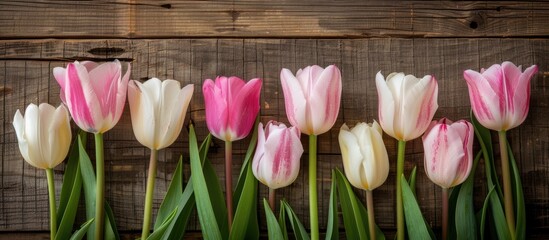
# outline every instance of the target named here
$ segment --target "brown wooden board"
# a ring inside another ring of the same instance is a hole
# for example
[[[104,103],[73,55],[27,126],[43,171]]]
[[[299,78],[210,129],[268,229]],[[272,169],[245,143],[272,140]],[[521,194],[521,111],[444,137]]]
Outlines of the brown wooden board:
[[[195,84],[195,90],[186,121],[192,120],[195,124],[199,140],[207,135],[201,86],[204,79],[213,78],[220,74],[241,76],[246,79],[260,77],[264,80],[261,98],[261,119],[264,123],[271,119],[287,122],[279,76],[281,67],[293,71],[311,64],[327,65],[335,64],[341,69],[343,77],[343,92],[338,120],[331,131],[319,137],[318,177],[320,218],[320,228],[326,227],[331,168],[342,168],[337,136],[342,123],[353,125],[360,121],[371,121],[377,118],[377,92],[375,86],[375,74],[380,70],[386,75],[396,70],[420,76],[434,74],[439,82],[439,109],[434,118],[468,119],[470,108],[466,83],[461,75],[466,68],[477,69],[507,60],[526,66],[539,64],[539,72],[532,80],[532,93],[530,113],[523,125],[509,132],[509,138],[522,172],[529,232],[549,231],[549,190],[549,125],[547,121],[549,114],[549,39],[498,39],[490,38],[468,39],[417,39],[395,38],[351,39],[208,39],[125,40],[120,39],[74,40],[0,40],[0,107],[2,111],[0,133],[0,231],[48,231],[47,187],[45,173],[32,167],[24,162],[19,152],[12,124],[13,115],[18,108],[22,110],[30,103],[48,102],[54,105],[60,104],[58,85],[52,75],[52,67],[65,66],[67,62],[85,59],[99,61],[119,59],[132,64],[132,79],[143,80],[153,77],[162,79],[173,78],[184,84]],[[138,230],[141,226],[143,203],[149,150],[138,143],[134,138],[128,108],[115,128],[105,134],[106,182],[106,197],[113,209],[120,230]],[[405,172],[409,173],[414,166],[418,167],[418,198],[426,219],[437,230],[440,226],[440,189],[427,179],[423,170],[423,149],[420,139],[407,143]],[[167,188],[179,156],[183,155],[185,176],[189,177],[188,132],[184,130],[175,144],[159,153],[158,175],[153,206],[156,212]],[[385,134],[384,138],[391,161],[391,170],[387,182],[374,192],[378,225],[390,232],[394,227],[394,191],[396,152],[396,141]],[[286,198],[305,225],[309,223],[307,180],[307,136],[302,136],[305,150],[299,176],[294,184],[278,191],[278,199]],[[209,156],[223,181],[223,142],[215,139]],[[234,143],[234,173],[236,178],[249,140],[245,139]],[[483,170],[478,170],[475,192],[475,204],[479,207],[486,193]],[[63,165],[55,168],[56,189],[59,196]],[[199,230],[198,220],[194,216],[188,230]],[[260,185],[259,198],[267,197],[267,189]],[[265,229],[265,221],[260,208],[260,225]],[[364,200],[364,193],[356,191]]]
[[[156,38],[217,37],[325,37],[459,37],[536,37],[549,35],[549,4],[535,1],[367,1],[346,0],[342,1],[320,0],[299,0],[267,1],[263,0],[229,1],[174,1],[128,0],[106,1],[78,1],[44,0],[14,1],[0,1],[0,38]]]

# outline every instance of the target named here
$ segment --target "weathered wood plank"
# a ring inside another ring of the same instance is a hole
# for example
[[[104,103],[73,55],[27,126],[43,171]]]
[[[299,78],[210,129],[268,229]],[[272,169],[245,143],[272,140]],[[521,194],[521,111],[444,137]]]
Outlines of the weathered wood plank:
[[[500,37],[549,36],[549,28],[546,23],[549,19],[549,4],[535,1],[363,1],[349,0],[333,2],[328,0],[274,1],[257,0],[223,1],[161,1],[139,0],[97,1],[82,1],[70,2],[58,0],[42,0],[14,1],[0,1],[0,38],[139,38],[198,37],[393,37]]]
[[[344,87],[340,115],[333,129],[319,138],[319,170],[318,174],[320,221],[321,227],[325,227],[331,168],[342,168],[337,138],[339,128],[344,122],[353,125],[360,121],[370,121],[377,118],[377,94],[374,78],[379,69],[385,75],[395,70],[417,75],[434,74],[439,81],[439,109],[434,118],[447,117],[453,120],[467,118],[470,110],[467,89],[462,73],[466,68],[478,69],[508,60],[527,66],[534,63],[540,66],[539,72],[532,81],[532,97],[530,115],[522,126],[510,131],[510,139],[522,170],[528,215],[529,231],[547,231],[549,223],[548,213],[549,127],[547,123],[549,108],[549,94],[547,81],[549,61],[549,39],[416,39],[392,38],[384,39],[190,39],[134,40],[101,39],[93,40],[0,40],[0,83],[6,90],[1,92],[0,139],[2,159],[0,167],[0,231],[48,230],[47,186],[44,173],[31,167],[21,159],[11,122],[15,111],[29,104],[47,101],[55,105],[59,104],[59,88],[51,73],[52,67],[61,66],[75,59],[108,60],[119,58],[132,63],[132,79],[145,80],[152,77],[177,79],[183,84],[195,84],[195,93],[186,119],[194,121],[200,139],[207,135],[201,86],[204,79],[213,78],[221,74],[241,76],[246,79],[257,77],[263,78],[262,103],[262,121],[275,120],[287,122],[279,77],[281,68],[288,68],[292,71],[314,64],[337,64],[342,70]],[[107,198],[112,205],[120,230],[135,230],[140,228],[149,151],[135,140],[127,108],[120,123],[105,135]],[[419,139],[407,143],[405,172],[409,173],[414,166],[418,166],[418,197],[426,218],[436,228],[440,227],[440,190],[426,178],[423,172],[423,148]],[[179,156],[183,155],[185,174],[189,174],[187,133],[184,129],[181,135],[174,145],[160,152],[154,206],[158,207],[165,192]],[[302,136],[306,152],[303,156],[300,175],[294,184],[278,191],[278,199],[287,198],[306,225],[309,221],[307,198],[307,136]],[[389,230],[394,227],[394,165],[387,182],[374,192],[379,226]],[[223,141],[214,140],[210,155],[221,180],[224,180]],[[236,177],[249,140],[245,139],[235,143],[235,159],[234,172]],[[483,170],[478,170],[475,203],[481,204],[485,190],[482,184]],[[396,160],[396,142],[386,135],[384,139],[392,162]],[[62,166],[56,169],[56,184],[61,184]],[[195,218],[188,227],[192,230],[200,229]],[[267,190],[261,185],[260,198],[266,197]]]

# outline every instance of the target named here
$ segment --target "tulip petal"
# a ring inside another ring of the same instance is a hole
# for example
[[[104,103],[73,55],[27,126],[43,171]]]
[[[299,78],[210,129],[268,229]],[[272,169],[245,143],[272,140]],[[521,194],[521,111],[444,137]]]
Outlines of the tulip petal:
[[[265,180],[265,174],[268,174],[268,171],[266,172],[265,173],[261,167],[265,164],[270,164],[266,162],[265,163],[263,162],[265,151],[265,145],[266,137],[265,132],[263,128],[263,124],[259,122],[258,127],[258,141],[256,149],[253,160],[252,161],[252,171],[255,177],[261,182],[266,185],[267,185],[266,181]]]
[[[154,133],[155,119],[155,109],[153,103],[154,99],[152,99],[151,94],[143,84],[137,81],[131,80],[128,86],[128,100],[130,108],[130,113],[133,131],[136,138],[141,144],[151,149],[154,149]],[[151,86],[153,81],[152,80],[150,84]]]
[[[60,95],[61,101],[65,104],[67,104],[65,96],[66,84],[66,77],[65,79],[66,73],[66,69],[61,67],[56,67],[53,69],[53,73],[54,77],[60,86],[61,88]]]
[[[261,79],[256,78],[247,82],[240,90],[237,96],[233,98],[233,102],[229,106],[231,109],[228,114],[228,126],[236,135],[231,139],[232,141],[241,139],[247,136],[252,128],[260,108],[259,100],[262,83]]]
[[[406,78],[405,82],[415,82],[415,85],[407,85],[410,88],[406,90],[406,93],[403,97],[403,99],[400,117],[398,120],[401,127],[400,130],[403,134],[403,140],[411,140],[417,138],[422,134],[423,134],[429,125],[438,107],[437,101],[438,91],[438,85],[436,79],[428,74],[420,80],[412,76],[408,75]],[[417,116],[415,117],[409,117],[411,116]]]
[[[272,159],[272,163],[263,165],[265,166],[271,165],[268,169],[272,175],[271,176],[271,182],[269,186],[272,188],[279,188],[284,187],[294,182],[297,177],[299,171],[300,157],[303,152],[303,148],[299,141],[299,137],[292,134],[290,130],[284,126],[282,126],[275,130],[271,130],[271,132],[268,136],[265,143],[265,159]]]
[[[116,107],[116,93],[118,89],[118,82],[120,78],[121,74],[121,66],[119,61],[115,60],[114,62],[110,62],[102,64],[98,66],[89,72],[89,76],[91,84],[96,95],[99,100],[102,116],[105,117],[110,114],[114,115]]]
[[[342,156],[345,173],[350,183],[357,188],[364,189],[365,186],[362,186],[362,182],[360,176],[361,166],[363,157],[361,152],[360,147],[358,140],[355,135],[348,131],[344,130],[340,130],[339,137],[338,136]]]
[[[319,73],[316,67],[316,72],[312,73],[313,77],[317,77],[312,90],[309,94],[308,112],[312,115],[308,117],[314,130],[313,135],[319,135],[328,131],[331,129],[337,119],[340,103],[342,87],[341,80],[341,74],[338,68],[333,65],[331,65]]]
[[[205,105],[206,119],[207,126],[211,133],[216,137],[223,140],[230,140],[225,138],[226,133],[220,131],[226,129],[227,124],[228,120],[228,108],[227,103],[225,98],[218,97],[224,95],[220,88],[216,87],[215,83],[211,79],[207,79],[203,84],[203,92]]]
[[[476,117],[483,126],[493,130],[502,130],[503,124],[503,118],[502,113],[500,110],[500,99],[482,74],[472,70],[466,70],[464,73],[464,77],[468,85],[469,95],[473,111]]]
[[[53,168],[61,163],[67,155],[69,151],[70,146],[72,137],[70,126],[70,121],[68,112],[66,108],[62,105],[56,108],[55,108],[53,114],[47,117],[51,119],[47,129],[48,141],[50,154],[49,155],[50,163],[49,168]],[[44,105],[50,106],[48,103]],[[42,107],[43,103],[39,106]]]
[[[30,164],[38,168],[45,169],[47,168],[47,163],[46,165],[41,153],[40,152],[41,148],[40,139],[40,124],[39,108],[35,104],[31,104],[26,108],[24,117],[25,123],[25,138],[27,142],[28,146],[27,155],[28,153],[28,159],[26,159]]]
[[[17,110],[15,115],[14,117],[13,124],[16,134],[20,151],[25,161],[29,163],[31,165],[35,167],[39,168],[38,164],[34,162],[31,158],[29,154],[30,148],[29,143],[26,138],[26,130],[25,132],[26,121],[22,115],[21,114],[19,110]],[[33,105],[32,103],[29,107]]]
[[[530,83],[531,79],[536,72],[537,74],[538,68],[535,64],[527,69],[511,82],[515,83],[510,90],[512,95],[509,100],[512,104],[508,111],[509,111],[508,116],[509,126],[506,130],[513,128],[522,124],[528,115],[530,99]],[[503,69],[504,73],[507,73],[507,65],[503,65]]]
[[[287,117],[291,125],[296,126],[304,133],[309,135],[312,134],[312,130],[307,125],[307,110],[306,103],[307,105],[307,100],[304,94],[304,90],[301,85],[299,80],[292,74],[290,70],[284,68],[281,71],[281,85],[282,85],[285,102],[285,108]]]
[[[397,137],[394,130],[395,110],[395,101],[393,95],[380,71],[376,75],[376,84],[378,95],[379,102],[378,107],[378,113],[381,126],[386,133],[394,138],[398,138]]]
[[[65,95],[69,109],[71,110],[71,115],[80,128],[90,132],[95,132],[97,131],[95,123],[101,119],[101,111],[98,99],[93,90],[87,73],[85,67],[79,64],[72,63],[67,66],[67,73],[66,78],[69,81],[65,83],[66,88]]]

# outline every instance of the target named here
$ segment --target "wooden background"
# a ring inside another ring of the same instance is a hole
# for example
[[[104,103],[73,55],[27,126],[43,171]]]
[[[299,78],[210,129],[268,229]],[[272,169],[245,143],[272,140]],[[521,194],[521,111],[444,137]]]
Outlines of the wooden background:
[[[106,61],[116,59],[133,64],[131,79],[144,80],[154,77],[176,79],[184,84],[195,83],[195,91],[187,117],[195,122],[199,140],[207,134],[201,84],[203,80],[221,75],[235,75],[248,79],[259,77],[264,80],[261,98],[263,123],[271,119],[287,122],[279,77],[281,67],[294,71],[312,64],[324,66],[334,63],[341,68],[343,79],[343,92],[338,120],[331,131],[319,137],[319,204],[321,229],[326,225],[331,168],[342,167],[337,137],[340,126],[345,122],[353,125],[359,121],[371,121],[377,117],[377,95],[374,75],[381,70],[384,75],[396,71],[421,76],[432,73],[439,81],[439,108],[434,118],[468,119],[470,108],[466,83],[461,74],[468,68],[475,70],[508,60],[522,66],[539,65],[539,71],[531,81],[531,103],[529,116],[521,126],[508,133],[521,170],[526,201],[528,234],[532,238],[546,238],[549,228],[549,84],[549,3],[508,1],[453,2],[328,0],[242,1],[150,1],[142,0],[95,1],[0,1],[0,157],[0,235],[13,239],[47,237],[48,221],[47,188],[45,173],[24,162],[19,152],[12,122],[15,111],[33,103],[48,102],[54,105],[59,104],[59,87],[52,75],[52,69],[75,60]],[[140,229],[149,151],[137,142],[132,132],[129,112],[127,107],[118,125],[105,135],[106,181],[106,197],[113,209],[119,229],[127,233]],[[428,180],[423,171],[423,149],[420,139],[407,143],[405,172],[409,173],[413,166],[418,166],[418,198],[425,217],[435,230],[440,228],[440,189]],[[183,154],[188,177],[188,136],[185,129],[176,143],[160,152],[154,207],[158,207],[163,197],[179,156]],[[393,163],[388,181],[374,192],[378,224],[390,235],[394,230],[394,190],[395,168]],[[303,222],[308,227],[307,156],[305,151],[299,177],[294,184],[278,192],[290,202]],[[223,180],[223,143],[215,139],[210,156]],[[475,189],[475,203],[480,206],[486,193],[483,170],[479,168]],[[235,142],[234,173],[238,173],[249,139]],[[396,162],[396,141],[386,135],[384,139],[392,162]],[[63,172],[63,165],[54,169],[58,195]],[[199,230],[198,220],[194,216],[188,230]],[[267,190],[260,185],[260,198],[266,197]],[[258,218],[264,228],[263,214]]]

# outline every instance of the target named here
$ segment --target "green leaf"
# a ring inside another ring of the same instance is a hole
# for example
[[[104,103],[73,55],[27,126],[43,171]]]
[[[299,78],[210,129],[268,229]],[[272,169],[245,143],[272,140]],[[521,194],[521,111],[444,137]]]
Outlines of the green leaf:
[[[343,174],[339,169],[335,169],[336,174],[337,190],[339,194],[340,203],[342,211],[343,221],[347,238],[348,239],[366,239],[369,237],[368,232],[369,230],[360,213],[360,209],[355,196],[347,180]]]
[[[511,148],[509,144],[508,145],[509,159],[512,171],[511,178],[513,189],[513,198],[516,220],[516,239],[525,239],[526,232],[526,219],[525,204],[520,172],[517,165]]]
[[[401,180],[402,193],[404,212],[409,239],[432,239],[427,226],[423,217],[420,209],[412,191],[409,186],[403,173]]]
[[[229,235],[228,218],[227,216],[228,214],[226,206],[225,197],[221,185],[214,168],[207,157],[204,162],[203,170],[208,192],[210,197],[211,202],[218,226],[223,239],[227,239]]]
[[[485,162],[486,176],[488,187],[496,186],[496,191],[500,199],[504,198],[503,197],[502,191],[500,186],[495,167],[494,161],[493,150],[493,146],[491,138],[490,130],[489,130],[480,124],[475,116],[471,110],[471,121],[473,125],[475,130],[475,134],[480,144],[484,159]]]
[[[456,206],[459,193],[461,186],[462,185],[458,185],[451,189],[448,205],[448,210],[449,208],[448,215],[448,232],[447,234],[448,240],[456,240],[457,238],[456,226],[455,219],[455,211],[452,211],[452,209],[456,209]]]
[[[204,239],[208,240],[212,239],[216,240],[223,239],[214,213],[203,170],[201,165],[200,158],[194,127],[190,124],[189,137],[189,144],[191,172],[191,178],[195,194],[197,210],[202,231]]]
[[[66,208],[69,202],[75,181],[75,178],[80,175],[77,171],[79,168],[78,164],[79,160],[79,153],[78,136],[81,136],[83,140],[83,145],[85,145],[86,135],[87,134],[83,131],[81,129],[71,145],[68,158],[66,162],[64,175],[63,180],[63,184],[61,190],[59,206],[57,212],[57,216],[63,216]],[[62,218],[58,217],[57,220],[57,226],[60,226]]]
[[[86,217],[87,219],[91,219],[95,217],[95,202],[96,182],[94,170],[89,157],[84,148],[83,143],[81,138],[79,138],[79,162],[82,178],[85,199]],[[95,240],[95,224],[93,224],[89,227],[87,236],[88,240]]]
[[[283,206],[283,202],[281,200],[280,203],[280,209],[278,221],[280,227],[284,237],[284,240],[288,240],[288,235],[286,225],[286,210]]]
[[[267,223],[268,234],[268,238],[271,239],[284,239],[284,236],[277,220],[268,203],[266,199],[263,200],[264,206]]]
[[[195,207],[195,203],[194,191],[192,183],[192,179],[190,179],[185,187],[181,196],[178,201],[178,209],[176,215],[167,228],[164,235],[162,237],[163,240],[178,239],[183,239],[190,216],[192,212]],[[211,140],[211,133],[203,141],[201,145],[199,150],[201,162],[204,162],[210,146]]]
[[[96,189],[96,180],[94,171],[89,157],[84,148],[81,138],[79,138],[79,161],[80,169],[82,177],[82,181],[84,190],[86,211],[86,218],[91,219],[95,217],[95,207],[96,201],[95,197]],[[105,228],[104,237],[106,239],[119,239],[119,235],[116,228],[112,211],[109,206],[107,202],[105,202]],[[93,224],[89,227],[87,236],[89,240],[95,239],[95,224]]]
[[[332,170],[332,177],[330,195],[329,209],[328,216],[328,220],[326,234],[326,240],[334,239],[335,240],[339,239],[339,233],[338,214],[337,201],[336,174],[334,170]]]
[[[281,206],[285,209],[291,224],[296,239],[299,240],[308,240],[310,239],[308,235],[306,230],[288,203],[284,201],[283,200]]]
[[[252,166],[249,161],[244,167],[247,169],[247,172],[244,185],[236,210],[232,227],[230,233],[230,239],[236,240],[245,239],[247,229],[251,218],[253,222],[257,222],[257,216],[253,214],[252,210],[256,207],[252,207],[257,200],[256,198],[257,194],[257,181],[252,171]]]
[[[176,214],[178,209],[177,210],[177,206],[164,220],[161,225],[157,228],[155,228],[155,231],[146,239],[149,240],[159,240],[163,236],[169,225],[170,225],[174,218]]]
[[[105,200],[105,228],[104,226],[105,232],[105,239],[113,239],[120,240],[119,234],[116,227],[114,215],[112,210],[109,204]]]
[[[251,165],[251,160],[254,154],[257,142],[258,133],[257,129],[259,121],[259,114],[256,120],[252,136],[243,162],[237,183],[237,185],[233,195],[233,208],[236,209],[239,207],[237,205],[240,201],[241,197],[245,191],[243,192],[245,184],[247,173],[247,165]],[[257,219],[257,200],[254,200],[250,206],[251,210],[250,214],[251,218],[248,218],[248,222],[246,232],[246,239],[259,239],[259,223]],[[257,185],[257,181],[254,176],[255,185]],[[253,198],[255,199],[257,195],[256,193]],[[254,188],[257,193],[257,187]]]
[[[92,224],[94,220],[94,218],[92,218],[81,225],[80,229],[75,232],[71,237],[70,240],[81,240],[84,236],[88,230],[89,228]]]
[[[501,200],[497,195],[498,194],[491,194],[489,197],[492,215],[492,219],[494,222],[494,226],[496,230],[499,239],[511,239],[510,237],[510,233],[507,224],[502,205]]]
[[[417,170],[417,166],[414,166],[414,167],[410,175],[410,177],[408,181],[409,185],[411,190],[415,197],[416,195],[416,180]]]
[[[455,209],[449,209],[449,211],[455,212],[455,223],[456,233],[457,239],[474,239],[477,237],[476,220],[474,208],[473,194],[474,180],[475,171],[479,161],[481,154],[480,153],[475,157],[472,169],[470,172],[470,174],[464,183],[460,187],[457,201]]]
[[[183,194],[183,184],[182,161],[182,156],[181,156],[178,163],[167,191],[158,211],[156,219],[154,224],[154,228],[155,232],[161,225],[164,225],[165,220],[169,217],[178,206],[180,199]]]
[[[481,240],[484,240],[485,238],[485,227],[487,212],[490,205],[489,206],[491,196],[493,195],[495,188],[496,187],[492,187],[488,193],[485,199],[482,209],[480,224],[480,234]]]
[[[55,239],[68,239],[71,235],[78,207],[78,203],[80,198],[82,186],[82,179],[79,166],[79,156],[78,137],[72,144],[68,161],[65,170],[63,183],[61,192],[60,205],[58,209],[58,227]]]

